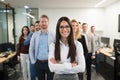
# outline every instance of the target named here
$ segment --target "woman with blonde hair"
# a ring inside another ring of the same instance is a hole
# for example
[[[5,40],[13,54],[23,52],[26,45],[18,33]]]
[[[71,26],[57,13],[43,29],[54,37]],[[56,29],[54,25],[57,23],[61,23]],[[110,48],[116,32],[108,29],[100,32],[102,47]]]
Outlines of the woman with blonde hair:
[[[76,21],[74,18],[72,21],[71,19],[71,24],[73,29],[74,39],[75,40],[79,40],[77,41],[81,42],[82,46],[83,46],[84,56],[87,56],[85,55],[89,52],[88,51],[86,43],[85,38],[81,33],[81,29],[80,31],[81,27],[81,23]],[[83,80],[83,73],[79,73],[78,76],[79,74],[79,79],[82,80]]]

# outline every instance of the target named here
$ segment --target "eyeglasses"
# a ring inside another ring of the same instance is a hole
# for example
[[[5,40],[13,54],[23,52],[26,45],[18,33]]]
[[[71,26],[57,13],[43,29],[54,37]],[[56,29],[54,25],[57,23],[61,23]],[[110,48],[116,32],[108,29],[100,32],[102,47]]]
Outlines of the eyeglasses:
[[[61,26],[58,28],[62,29],[66,28],[67,29],[71,27],[68,25],[65,26]]]

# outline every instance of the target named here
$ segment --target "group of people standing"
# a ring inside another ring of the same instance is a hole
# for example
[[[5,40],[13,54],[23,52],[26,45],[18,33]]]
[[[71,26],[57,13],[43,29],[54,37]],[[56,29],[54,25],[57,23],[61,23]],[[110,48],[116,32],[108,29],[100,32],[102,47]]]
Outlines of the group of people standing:
[[[83,80],[83,74],[85,71],[85,67],[87,71],[87,80],[91,80],[91,67],[92,59],[96,58],[95,57],[96,52],[100,52],[98,50],[99,48],[96,49],[97,39],[95,32],[94,26],[92,27],[91,28],[92,33],[87,33],[87,27],[88,27],[87,23],[83,23],[81,26],[81,23],[77,22],[75,19],[71,20],[67,17],[62,17],[57,21],[56,28],[56,32],[55,36],[52,32],[48,31],[49,19],[47,15],[42,15],[39,20],[40,21],[36,21],[35,25],[31,25],[30,30],[31,28],[31,33],[28,27],[26,26],[23,27],[21,33],[22,33],[19,40],[19,53],[18,60],[20,60],[22,68],[23,78],[25,80]]]

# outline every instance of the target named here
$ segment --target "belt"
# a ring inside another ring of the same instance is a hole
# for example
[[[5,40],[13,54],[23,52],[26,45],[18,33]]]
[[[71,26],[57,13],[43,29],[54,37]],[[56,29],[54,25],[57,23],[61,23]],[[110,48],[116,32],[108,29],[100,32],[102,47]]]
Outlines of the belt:
[[[43,62],[48,62],[48,60],[38,60],[36,61]]]

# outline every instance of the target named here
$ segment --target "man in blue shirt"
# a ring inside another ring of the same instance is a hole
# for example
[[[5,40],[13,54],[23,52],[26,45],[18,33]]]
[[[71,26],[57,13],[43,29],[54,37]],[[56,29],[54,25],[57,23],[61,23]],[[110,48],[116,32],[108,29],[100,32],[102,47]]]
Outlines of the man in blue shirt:
[[[30,45],[30,41],[32,36],[35,31],[38,32],[40,29],[39,21],[37,21],[36,20],[35,25],[31,25],[30,28],[31,33],[29,34],[27,38],[24,42],[24,44],[25,46]]]
[[[54,35],[52,33],[48,32],[48,27],[49,19],[46,15],[42,15],[39,20],[40,22],[41,29],[37,34],[33,34],[32,38],[31,38],[29,51],[31,63],[34,64],[35,64],[36,73],[38,78],[38,80],[45,80],[46,74],[47,76],[47,80],[53,80],[53,73],[50,72],[48,65],[48,59],[49,47],[50,43],[54,41]]]
[[[36,31],[36,32],[40,30],[40,28],[39,21],[37,21],[36,20],[35,25],[31,25],[30,28],[31,32],[28,36],[26,40],[25,39],[24,44],[25,46],[30,45],[30,41],[32,36],[35,31]],[[30,75],[31,80],[36,80],[36,73],[34,64],[33,63],[32,65],[30,61]]]

